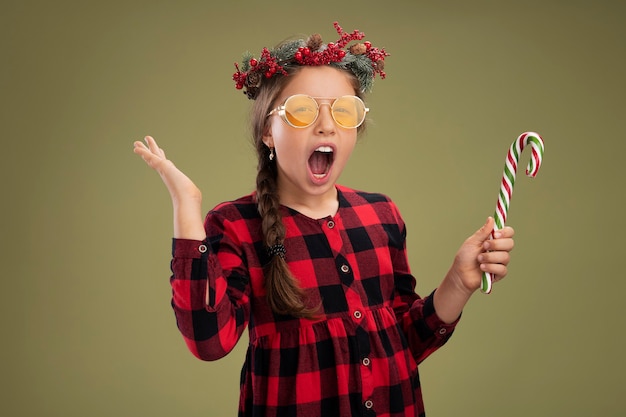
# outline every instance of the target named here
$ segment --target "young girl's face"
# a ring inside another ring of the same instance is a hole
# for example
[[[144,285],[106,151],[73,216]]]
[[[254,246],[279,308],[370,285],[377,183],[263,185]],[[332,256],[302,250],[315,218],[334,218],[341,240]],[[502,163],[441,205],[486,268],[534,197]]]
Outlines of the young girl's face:
[[[286,204],[293,201],[306,201],[314,197],[336,198],[335,184],[344,168],[354,148],[357,138],[357,129],[340,127],[331,116],[330,105],[335,98],[347,95],[355,95],[355,91],[347,74],[340,70],[327,66],[319,67],[304,67],[292,77],[274,103],[274,107],[282,105],[287,98],[296,94],[303,94],[317,98],[319,106],[319,115],[313,124],[304,128],[296,128],[289,125],[276,113],[270,116],[268,122],[269,126],[263,140],[267,146],[274,149],[278,171],[278,184],[281,203]]]

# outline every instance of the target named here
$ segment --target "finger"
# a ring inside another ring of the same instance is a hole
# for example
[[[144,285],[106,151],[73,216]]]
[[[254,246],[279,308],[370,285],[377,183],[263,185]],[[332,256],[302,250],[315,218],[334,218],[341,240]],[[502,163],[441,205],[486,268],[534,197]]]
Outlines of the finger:
[[[150,136],[145,136],[145,140],[151,152],[163,159],[166,159],[164,150],[158,146],[158,145],[154,139],[154,138]]]
[[[508,271],[507,266],[502,264],[488,263],[481,263],[479,268],[483,271],[491,274],[495,281],[497,281],[503,278],[507,275]]]
[[[138,154],[143,156],[144,154],[149,152],[149,150],[144,143],[143,143],[139,141],[135,141],[133,145],[133,152],[136,154]]]
[[[137,142],[134,148],[133,152],[141,157],[150,167],[154,168],[164,159],[153,153],[141,142]]]
[[[496,238],[500,238],[502,237],[507,238],[511,238],[514,236],[515,232],[513,228],[508,226],[506,226],[501,229],[494,232],[494,237]]]
[[[481,253],[477,258],[478,262],[482,264],[499,264],[508,265],[510,261],[510,254],[505,251],[498,251],[496,252],[489,252]]]
[[[146,136],[144,139],[147,145],[151,152],[158,154],[159,148],[159,147],[153,137],[149,136]]]
[[[515,243],[512,238],[498,238],[496,239],[488,240],[483,243],[483,248],[487,251],[511,251],[514,249]]]

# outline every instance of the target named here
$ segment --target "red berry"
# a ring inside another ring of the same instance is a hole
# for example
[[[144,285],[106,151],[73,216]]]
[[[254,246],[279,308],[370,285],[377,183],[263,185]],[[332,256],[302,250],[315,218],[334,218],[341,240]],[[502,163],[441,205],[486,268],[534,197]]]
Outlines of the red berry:
[[[369,50],[371,47],[371,42],[367,41],[365,41],[364,44],[367,50]]]
[[[256,59],[252,58],[250,60],[250,65],[254,67],[255,66],[259,63],[258,62]]]

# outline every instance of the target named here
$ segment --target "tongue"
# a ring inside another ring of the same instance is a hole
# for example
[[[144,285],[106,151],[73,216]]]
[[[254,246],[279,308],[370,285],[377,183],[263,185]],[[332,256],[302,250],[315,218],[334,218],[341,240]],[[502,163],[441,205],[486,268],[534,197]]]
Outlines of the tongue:
[[[328,155],[321,152],[315,151],[309,159],[309,163],[311,170],[313,174],[320,175],[325,174],[327,169],[328,163]]]

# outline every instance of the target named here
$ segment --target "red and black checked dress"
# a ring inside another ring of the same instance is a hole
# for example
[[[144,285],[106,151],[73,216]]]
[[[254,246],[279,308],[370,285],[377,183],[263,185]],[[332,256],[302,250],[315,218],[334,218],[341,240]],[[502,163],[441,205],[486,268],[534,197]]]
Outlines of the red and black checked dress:
[[[421,299],[415,292],[415,279],[410,273],[405,246],[406,228],[397,208],[385,195],[360,192],[338,186],[339,209],[335,216],[319,219],[312,219],[286,207],[281,208],[286,229],[286,259],[292,272],[306,291],[312,305],[321,304],[320,319],[314,321],[273,314],[265,299],[263,267],[269,260],[261,234],[261,221],[252,195],[219,205],[208,213],[205,224],[207,235],[206,241],[174,239],[171,283],[173,290],[172,302],[178,326],[190,351],[201,360],[216,360],[231,352],[247,325],[250,341],[241,377],[240,416],[296,417],[329,416],[423,416],[424,411],[417,365],[448,340],[456,324],[448,325],[439,320],[434,311],[432,295]]]

